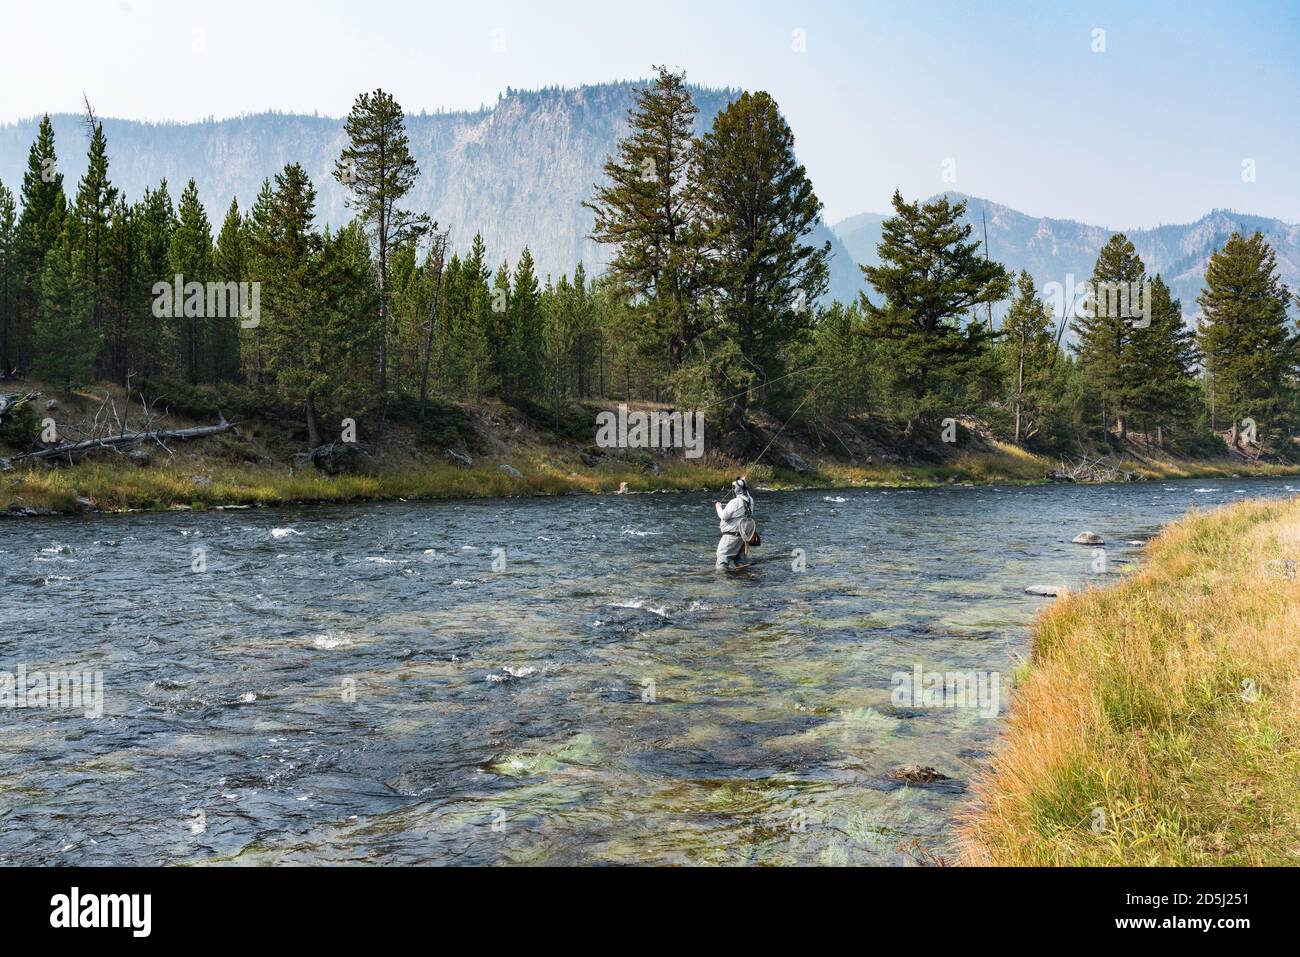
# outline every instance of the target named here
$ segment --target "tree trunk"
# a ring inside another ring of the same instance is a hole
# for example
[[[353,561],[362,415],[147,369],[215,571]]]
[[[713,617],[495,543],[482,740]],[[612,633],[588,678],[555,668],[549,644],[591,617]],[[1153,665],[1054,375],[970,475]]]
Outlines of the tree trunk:
[[[305,399],[304,406],[305,418],[308,435],[309,450],[314,450],[322,445],[316,411],[314,405],[314,397],[309,393]]]

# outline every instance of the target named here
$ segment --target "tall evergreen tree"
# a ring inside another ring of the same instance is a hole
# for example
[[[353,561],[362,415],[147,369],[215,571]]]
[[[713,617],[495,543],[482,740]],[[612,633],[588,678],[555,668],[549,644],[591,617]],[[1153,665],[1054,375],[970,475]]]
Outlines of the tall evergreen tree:
[[[147,188],[132,214],[137,232],[141,272],[145,286],[150,291],[157,282],[171,283],[175,280],[170,263],[171,238],[176,225],[176,218],[167,182],[164,178],[156,189]],[[125,332],[131,369],[151,378],[171,370],[180,349],[172,320],[162,319],[154,314],[152,299],[146,301],[141,299],[138,312]]]
[[[739,361],[721,373],[736,393],[735,412],[741,414],[750,397],[740,390],[779,377],[785,348],[812,325],[815,302],[827,290],[829,242],[820,247],[804,241],[820,217],[821,205],[803,166],[796,162],[793,133],[768,93],[743,94],[718,115],[700,147],[700,172],[704,228],[712,252],[711,285],[714,289],[721,334],[737,346]]]
[[[1052,316],[1039,295],[1032,278],[1026,270],[1019,275],[1011,305],[1002,325],[1004,340],[1002,350],[1004,378],[1014,415],[1013,440],[1017,445],[1036,432],[1044,409],[1051,401],[1053,359],[1057,350],[1054,334]]]
[[[213,250],[210,223],[198,195],[197,184],[191,179],[183,191],[178,205],[176,226],[172,232],[168,258],[171,272],[182,277],[186,287],[193,283],[206,283],[212,280],[212,260]],[[172,317],[175,338],[180,347],[176,370],[190,383],[213,380],[208,337],[208,307],[206,295],[195,299],[186,293],[183,315]]]
[[[135,350],[143,336],[140,328],[146,321],[140,305],[150,300],[151,281],[146,283],[137,209],[120,196],[113,208],[102,259],[102,284],[105,295],[102,314],[103,352],[103,372],[113,380],[126,385],[131,374],[137,370]]]
[[[491,336],[498,317],[493,313],[493,297],[489,282],[491,274],[487,264],[487,251],[480,233],[472,241],[470,252],[461,265],[459,321],[456,326],[457,336],[456,347],[462,394],[476,401],[495,392],[499,384],[495,375]]]
[[[42,275],[40,307],[37,314],[33,332],[35,360],[33,366],[34,372],[67,390],[87,383],[93,379],[95,358],[98,352],[99,334],[89,323],[89,297],[78,281],[74,251],[75,231],[71,221],[67,221],[58,241],[50,248]]]
[[[1167,285],[1158,274],[1152,281],[1145,318],[1150,321],[1145,325],[1134,327],[1129,349],[1131,365],[1135,373],[1131,391],[1132,412],[1142,424],[1148,439],[1155,432],[1156,444],[1163,447],[1166,433],[1171,429],[1187,424],[1195,414],[1196,398],[1195,368],[1198,359],[1194,332],[1183,322],[1181,302],[1173,298]]]
[[[79,182],[73,212],[76,231],[74,235],[74,259],[78,282],[86,298],[87,317],[91,328],[102,334],[110,296],[105,269],[105,262],[110,241],[110,228],[118,191],[110,183],[108,172],[108,158],[103,126],[90,113],[90,140],[86,171]],[[96,368],[101,374],[105,368],[97,356]]]
[[[212,256],[212,274],[214,281],[227,284],[249,282],[245,242],[247,230],[236,199],[232,199],[221,228]],[[233,381],[238,375],[240,367],[240,334],[242,318],[238,309],[227,309],[227,316],[209,315],[207,322],[207,339],[211,353],[209,363],[212,376],[216,381]]]
[[[287,165],[276,177],[269,205],[256,204],[250,246],[253,273],[263,281],[261,336],[263,374],[273,373],[277,390],[286,400],[302,407],[309,448],[315,449],[322,443],[316,406],[318,375],[324,343],[320,342],[318,300],[313,278],[322,247],[322,238],[315,228],[315,189],[302,166],[296,163]]]
[[[1297,363],[1297,337],[1287,316],[1290,294],[1278,275],[1275,252],[1259,231],[1248,239],[1236,233],[1211,257],[1206,272],[1205,289],[1198,300],[1204,316],[1198,339],[1213,390],[1213,412],[1218,422],[1230,422],[1234,437],[1244,418],[1254,420],[1259,438],[1275,442],[1292,429],[1288,414],[1287,380]]]
[[[336,162],[334,175],[351,193],[350,203],[369,227],[374,238],[378,297],[378,388],[381,395],[388,391],[388,351],[391,332],[388,317],[388,274],[390,249],[404,242],[417,240],[432,226],[427,217],[401,209],[398,204],[409,192],[419,174],[418,166],[410,152],[402,110],[392,96],[381,89],[358,96],[344,125],[350,141]]]
[[[21,190],[22,211],[18,221],[16,240],[18,279],[17,307],[11,349],[13,359],[20,371],[30,367],[33,357],[32,330],[38,313],[42,307],[42,289],[48,251],[61,239],[67,207],[62,174],[58,172],[53,129],[48,114],[41,119],[36,140],[30,150]]]
[[[1126,299],[1119,292],[1141,287],[1146,278],[1145,267],[1134,246],[1123,233],[1111,237],[1099,253],[1092,277],[1093,292],[1087,304],[1084,317],[1076,320],[1077,338],[1080,371],[1089,387],[1099,396],[1106,421],[1114,420],[1119,438],[1126,437],[1129,416],[1142,374],[1130,355],[1133,338],[1142,330],[1135,322],[1134,297],[1128,297],[1129,309],[1120,308]]]
[[[868,334],[877,341],[879,370],[906,421],[905,434],[910,434],[918,424],[956,401],[962,372],[984,356],[990,333],[972,312],[980,306],[1004,299],[1011,283],[1004,268],[983,256],[980,242],[970,240],[971,226],[963,222],[966,202],[953,203],[944,195],[929,203],[906,203],[897,191],[893,198],[894,215],[883,223],[879,265],[860,267],[883,301],[876,305],[865,293],[861,298]]]
[[[630,134],[618,142],[617,157],[608,159],[603,168],[609,184],[596,187],[592,200],[586,204],[595,214],[591,238],[615,248],[607,273],[621,296],[644,299],[654,332],[654,348],[665,350],[673,367],[680,365],[701,327],[699,300],[703,291],[704,251],[700,226],[700,200],[696,167],[698,146],[693,133],[698,111],[686,86],[684,73],[674,73],[661,66],[654,84],[640,91],[629,115]]]
[[[8,376],[14,369],[14,359],[12,351],[15,340],[18,309],[17,301],[20,276],[17,259],[17,215],[16,206],[12,192],[0,182],[0,380]]]
[[[523,395],[532,395],[540,391],[542,385],[541,368],[544,326],[539,289],[532,252],[525,246],[516,267],[509,309],[509,336],[506,348],[509,359],[511,387]]]

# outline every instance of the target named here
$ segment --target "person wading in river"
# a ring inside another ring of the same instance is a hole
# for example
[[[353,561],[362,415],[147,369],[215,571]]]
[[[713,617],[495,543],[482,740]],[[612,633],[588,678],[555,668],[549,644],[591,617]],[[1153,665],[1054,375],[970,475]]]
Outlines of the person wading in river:
[[[718,516],[721,535],[716,552],[716,568],[737,568],[747,563],[748,546],[757,546],[760,542],[753,516],[753,502],[746,479],[740,476],[731,486],[735,497],[724,506],[721,502],[715,502],[715,510]]]

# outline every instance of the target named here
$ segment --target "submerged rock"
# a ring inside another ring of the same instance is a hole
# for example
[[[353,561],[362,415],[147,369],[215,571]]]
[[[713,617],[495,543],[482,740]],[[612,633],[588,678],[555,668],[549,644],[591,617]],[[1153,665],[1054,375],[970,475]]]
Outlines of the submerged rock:
[[[929,784],[944,781],[953,780],[930,766],[909,765],[895,769],[889,773],[889,778],[911,784]]]
[[[1078,544],[1094,546],[1100,546],[1105,544],[1104,538],[1096,533],[1089,531],[1084,531],[1075,536],[1072,540],[1073,543]]]

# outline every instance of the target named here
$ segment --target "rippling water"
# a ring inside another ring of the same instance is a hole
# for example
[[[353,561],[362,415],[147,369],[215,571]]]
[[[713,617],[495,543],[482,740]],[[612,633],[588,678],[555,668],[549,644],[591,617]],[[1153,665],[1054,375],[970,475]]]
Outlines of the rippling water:
[[[74,709],[0,708],[0,864],[82,864],[195,862],[592,863],[902,863],[947,849],[951,818],[999,729],[988,709],[897,706],[890,698],[894,672],[963,670],[1000,674],[1004,714],[1012,670],[1028,653],[1027,624],[1044,600],[1023,594],[1026,584],[1088,585],[1114,578],[1139,557],[1133,545],[1191,507],[1293,492],[1287,481],[1194,481],[1112,486],[813,491],[757,495],[764,545],[753,568],[715,573],[713,496],[673,494],[86,517],[0,522],[0,671],[102,670],[105,713],[96,719]],[[888,773],[903,764],[931,765],[953,780],[902,787]],[[1096,551],[1069,543],[1084,528],[1107,538],[1104,572]]]

